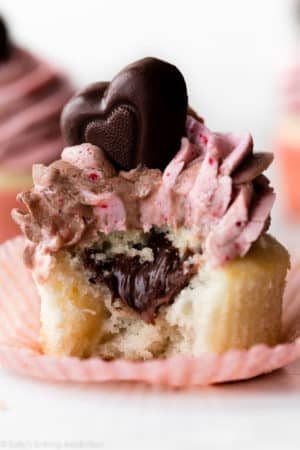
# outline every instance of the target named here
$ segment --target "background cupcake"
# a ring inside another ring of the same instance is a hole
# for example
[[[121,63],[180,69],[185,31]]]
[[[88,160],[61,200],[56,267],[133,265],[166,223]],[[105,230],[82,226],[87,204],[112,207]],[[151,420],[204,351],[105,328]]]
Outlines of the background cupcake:
[[[300,193],[299,186],[300,164],[300,37],[297,28],[296,48],[293,57],[283,73],[282,88],[283,117],[280,123],[276,147],[281,170],[282,187],[285,198],[286,209],[290,217],[300,217]],[[300,9],[300,2],[297,0],[295,10],[297,14],[297,27],[299,29]]]
[[[299,186],[300,164],[300,55],[297,62],[286,71],[284,83],[285,116],[282,121],[279,128],[279,133],[277,143],[277,150],[281,166],[282,187],[285,194],[287,210],[290,216],[300,217],[300,195]]]
[[[18,231],[11,219],[10,212],[16,203],[16,193],[30,185],[31,181],[31,167],[33,163],[48,163],[59,155],[62,147],[62,141],[59,124],[61,110],[73,91],[72,85],[66,76],[57,69],[24,49],[14,44],[11,40],[3,19],[0,18],[0,203],[1,207],[0,222],[0,242],[15,235]]]

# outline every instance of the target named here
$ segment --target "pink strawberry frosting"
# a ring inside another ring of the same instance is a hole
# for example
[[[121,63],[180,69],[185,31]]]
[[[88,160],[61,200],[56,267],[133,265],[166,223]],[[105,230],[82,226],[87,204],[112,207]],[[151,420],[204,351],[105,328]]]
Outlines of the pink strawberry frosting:
[[[34,188],[18,197],[25,205],[28,211],[14,210],[13,215],[27,237],[26,261],[31,268],[36,260],[47,259],[61,248],[79,244],[85,245],[97,239],[97,231],[108,233],[115,230],[142,229],[147,232],[153,226],[185,227],[191,230],[202,243],[203,252],[209,262],[216,267],[239,256],[245,255],[252,245],[269,226],[270,214],[275,196],[267,178],[262,173],[272,161],[272,153],[253,153],[253,143],[250,134],[241,135],[213,133],[203,123],[188,115],[186,128],[187,136],[182,138],[181,148],[163,172],[157,169],[137,168],[128,172],[117,172],[106,158],[102,150],[90,144],[86,144],[65,148],[60,159],[49,166],[37,165],[33,167]]]
[[[29,170],[34,162],[48,163],[59,157],[63,142],[61,136],[59,124],[61,109],[73,93],[73,89],[68,79],[55,68],[40,60],[25,50],[15,47],[7,61],[0,63],[0,169],[6,169]]]

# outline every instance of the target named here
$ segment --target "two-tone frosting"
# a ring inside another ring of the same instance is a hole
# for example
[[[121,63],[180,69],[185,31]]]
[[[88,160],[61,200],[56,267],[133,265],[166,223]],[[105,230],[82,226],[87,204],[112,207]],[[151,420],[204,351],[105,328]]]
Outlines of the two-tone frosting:
[[[29,211],[14,210],[13,216],[27,238],[26,261],[30,267],[38,265],[46,269],[51,267],[51,257],[62,248],[78,245],[86,245],[96,240],[98,232],[108,233],[115,230],[141,229],[148,232],[153,226],[178,228],[182,226],[190,229],[201,242],[205,258],[214,266],[221,265],[239,256],[245,255],[251,246],[269,226],[270,212],[275,196],[267,178],[262,174],[272,161],[272,155],[268,153],[253,153],[252,137],[248,134],[240,135],[213,133],[203,123],[191,116],[187,116],[186,135],[182,140],[181,147],[164,171],[139,167],[129,171],[117,171],[110,163],[102,150],[90,143],[65,148],[60,159],[48,166],[34,164],[33,171],[34,188],[18,196]]]
[[[87,248],[97,241],[100,233],[131,230],[153,231],[153,228],[177,230],[182,227],[188,229],[201,248],[204,258],[214,266],[221,265],[239,256],[245,255],[252,245],[269,226],[271,208],[274,201],[274,193],[263,173],[274,157],[268,153],[254,153],[252,137],[247,133],[243,135],[212,133],[198,116],[188,108],[187,91],[183,76],[175,66],[155,58],[145,58],[126,67],[112,81],[93,84],[74,96],[66,106],[62,116],[62,131],[69,146],[62,151],[61,159],[49,165],[38,164],[33,166],[34,188],[18,196],[28,211],[15,210],[13,216],[27,238],[25,257],[27,264],[43,277],[47,276],[55,254],[61,249],[76,246]]]

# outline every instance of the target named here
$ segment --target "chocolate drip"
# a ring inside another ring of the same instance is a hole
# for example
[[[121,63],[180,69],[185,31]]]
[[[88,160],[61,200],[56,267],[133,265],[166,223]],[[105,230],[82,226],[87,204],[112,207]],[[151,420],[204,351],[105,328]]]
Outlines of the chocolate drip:
[[[86,250],[83,255],[84,266],[92,272],[90,282],[95,284],[99,282],[103,282],[107,284],[115,298],[119,298],[131,308],[140,314],[145,321],[149,322],[153,322],[157,311],[161,305],[171,303],[176,295],[182,288],[186,286],[194,272],[192,267],[184,272],[183,265],[185,258],[181,259],[178,251],[165,236],[164,234],[152,232],[146,246],[152,249],[154,257],[153,261],[140,261],[139,256],[131,257],[123,254],[117,255],[111,259],[107,259],[104,261],[96,261],[95,255],[98,251],[91,249]],[[142,248],[138,243],[138,249]]]

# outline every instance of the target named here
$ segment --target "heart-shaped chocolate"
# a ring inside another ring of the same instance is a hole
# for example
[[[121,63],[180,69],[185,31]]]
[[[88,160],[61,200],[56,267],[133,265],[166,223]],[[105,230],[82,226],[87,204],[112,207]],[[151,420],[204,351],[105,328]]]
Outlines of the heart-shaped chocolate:
[[[181,139],[185,134],[185,124],[187,109],[187,93],[184,78],[180,72],[175,66],[155,58],[145,58],[125,67],[110,83],[106,82],[96,83],[81,91],[68,102],[64,109],[62,116],[62,131],[68,145],[75,145],[85,142],[89,142],[102,148],[111,160],[118,168],[128,170],[143,165],[152,168],[164,169],[179,148]]]
[[[0,62],[5,60],[9,57],[11,49],[11,44],[7,30],[5,23],[2,17],[0,15]]]

